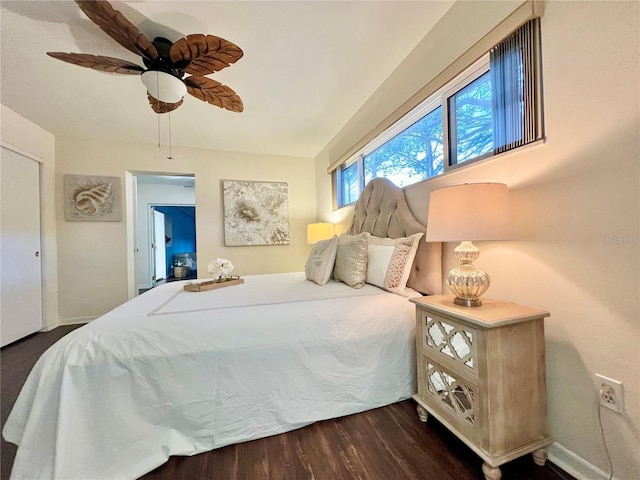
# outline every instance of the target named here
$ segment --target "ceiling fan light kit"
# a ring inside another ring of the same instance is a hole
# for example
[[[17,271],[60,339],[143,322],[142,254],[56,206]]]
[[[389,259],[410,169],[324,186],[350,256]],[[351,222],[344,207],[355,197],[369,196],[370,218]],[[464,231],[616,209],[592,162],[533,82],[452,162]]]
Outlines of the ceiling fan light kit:
[[[150,106],[158,114],[167,113],[179,107],[183,102],[183,96],[187,93],[207,103],[230,111],[243,112],[243,102],[231,88],[205,76],[230,66],[243,56],[243,51],[233,43],[214,35],[192,34],[173,42],[158,36],[152,42],[106,0],[75,0],[87,17],[114,40],[130,51],[140,56],[145,67],[120,59],[96,55],[58,52],[48,52],[49,56],[72,64],[105,72],[133,75],[141,75],[142,81],[146,87]]]
[[[184,82],[180,79],[168,73],[157,71],[147,70],[141,74],[142,83],[145,85],[150,96],[164,103],[175,103],[180,101],[187,92],[187,88]]]

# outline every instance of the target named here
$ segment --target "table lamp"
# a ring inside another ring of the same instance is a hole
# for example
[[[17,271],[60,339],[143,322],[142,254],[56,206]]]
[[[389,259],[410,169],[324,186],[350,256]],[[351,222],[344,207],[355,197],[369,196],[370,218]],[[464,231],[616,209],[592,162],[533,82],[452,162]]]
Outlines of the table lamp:
[[[314,223],[308,225],[307,230],[307,244],[314,244],[321,240],[332,238],[334,235],[334,228],[333,224],[329,223]]]
[[[429,203],[427,228],[425,240],[431,242],[461,241],[460,245],[454,249],[456,258],[460,260],[460,265],[450,271],[446,278],[449,288],[455,296],[454,302],[459,306],[476,307],[482,304],[480,298],[490,286],[490,276],[471,263],[479,257],[479,250],[471,241],[494,240],[507,240],[512,238],[511,219],[509,203],[509,191],[507,185],[498,183],[475,183],[447,187],[431,192]]]

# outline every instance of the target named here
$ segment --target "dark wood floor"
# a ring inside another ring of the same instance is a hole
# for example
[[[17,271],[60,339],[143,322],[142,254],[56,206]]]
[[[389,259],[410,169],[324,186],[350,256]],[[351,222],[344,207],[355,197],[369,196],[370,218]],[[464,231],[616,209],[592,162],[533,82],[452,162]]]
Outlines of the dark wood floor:
[[[481,461],[475,454],[433,418],[425,425],[417,419],[414,401],[408,400],[393,405],[350,416],[325,421],[285,434],[226,447],[191,457],[171,457],[168,462],[141,478],[145,480],[217,479],[224,480],[299,480],[350,480],[354,479],[379,480],[411,479],[422,480],[482,480]],[[65,326],[46,333],[39,333],[3,348],[0,353],[1,369],[1,421],[3,425],[28,373],[39,356],[47,347],[77,326]],[[573,478],[548,461],[545,467],[536,466],[529,455],[502,466],[503,480],[556,480]],[[8,479],[17,447],[2,440],[0,478]]]

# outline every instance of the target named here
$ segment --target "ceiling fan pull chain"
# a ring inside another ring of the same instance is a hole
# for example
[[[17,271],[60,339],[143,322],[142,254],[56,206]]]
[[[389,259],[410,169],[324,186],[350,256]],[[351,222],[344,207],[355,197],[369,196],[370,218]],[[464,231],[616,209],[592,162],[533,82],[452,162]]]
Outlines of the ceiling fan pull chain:
[[[156,98],[157,104],[157,119],[158,141],[158,151],[162,150],[161,149],[160,125],[160,100]],[[157,73],[156,74],[156,89],[158,93],[159,91],[159,81]]]
[[[158,112],[157,117],[157,124],[158,142],[158,151],[162,150],[161,149],[161,143],[160,134],[161,136],[160,129],[160,115]]]
[[[169,157],[168,155],[167,159],[172,160],[173,159],[172,154],[172,148],[171,129],[171,114],[169,111],[168,115],[169,123]]]

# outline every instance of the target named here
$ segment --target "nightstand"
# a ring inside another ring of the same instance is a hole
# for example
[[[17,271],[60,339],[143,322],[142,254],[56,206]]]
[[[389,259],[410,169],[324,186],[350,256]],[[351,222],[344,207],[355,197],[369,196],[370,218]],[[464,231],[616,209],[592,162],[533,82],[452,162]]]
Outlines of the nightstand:
[[[547,429],[544,327],[544,318],[549,316],[548,312],[506,302],[483,299],[481,307],[466,307],[455,305],[450,295],[437,295],[410,299],[416,306],[416,329],[418,394],[414,396],[420,418],[425,423],[430,413],[484,460],[482,470],[487,480],[501,479],[500,465],[528,453],[533,453],[535,464],[544,465],[547,457],[546,447],[553,442]]]

